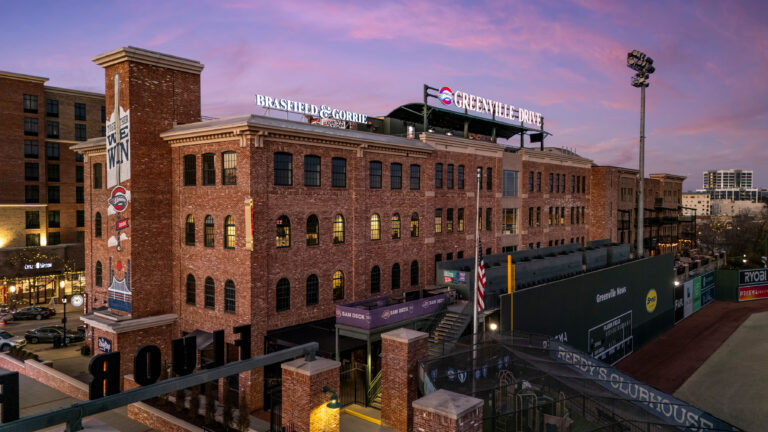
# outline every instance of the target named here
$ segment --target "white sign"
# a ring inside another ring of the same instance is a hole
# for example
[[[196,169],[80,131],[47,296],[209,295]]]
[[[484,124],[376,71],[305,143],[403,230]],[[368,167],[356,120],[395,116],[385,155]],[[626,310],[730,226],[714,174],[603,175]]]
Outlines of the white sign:
[[[537,126],[542,126],[542,114],[500,102],[466,93],[458,90],[452,90],[448,87],[442,87],[439,92],[438,98],[443,104],[448,105],[453,104],[458,108],[481,113],[490,114],[499,117],[530,124]]]
[[[120,108],[120,123],[119,140],[115,130],[116,126],[115,113],[113,112],[109,120],[106,124],[106,133],[107,143],[106,147],[107,155],[107,188],[110,188],[120,183],[129,179],[131,174],[130,169],[130,110],[126,111]]]
[[[52,263],[49,262],[45,263],[37,262],[34,264],[24,264],[24,269],[27,270],[32,270],[43,269],[52,268]]]
[[[285,99],[274,98],[267,96],[256,94],[256,104],[262,107],[305,115],[309,115],[326,119],[334,119],[344,121],[358,122],[362,123],[366,122],[367,115],[344,110],[337,109],[324,105],[319,106]]]

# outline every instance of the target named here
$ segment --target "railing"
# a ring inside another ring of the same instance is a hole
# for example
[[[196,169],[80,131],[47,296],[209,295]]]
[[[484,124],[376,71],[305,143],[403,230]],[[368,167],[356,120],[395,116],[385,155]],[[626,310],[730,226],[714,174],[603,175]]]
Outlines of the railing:
[[[367,405],[370,405],[374,401],[381,391],[381,387],[382,371],[378,371],[380,372],[372,379],[371,384],[368,390],[367,395]]]

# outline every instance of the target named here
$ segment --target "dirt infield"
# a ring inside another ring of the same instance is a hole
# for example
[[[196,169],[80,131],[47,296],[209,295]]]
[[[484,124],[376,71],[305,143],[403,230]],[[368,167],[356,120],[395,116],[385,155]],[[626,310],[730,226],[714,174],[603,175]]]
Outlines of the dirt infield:
[[[768,311],[768,299],[742,303],[715,301],[682,321],[671,329],[636,351],[616,365],[619,370],[632,376],[669,394],[674,393],[739,327],[750,315],[756,312]]]

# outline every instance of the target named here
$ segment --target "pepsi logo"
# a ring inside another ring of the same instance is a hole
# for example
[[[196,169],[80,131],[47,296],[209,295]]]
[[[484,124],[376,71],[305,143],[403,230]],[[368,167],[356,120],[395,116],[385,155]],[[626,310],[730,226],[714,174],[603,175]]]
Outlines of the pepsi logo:
[[[450,105],[452,102],[453,98],[453,94],[452,90],[448,87],[442,87],[439,92],[438,97],[441,102],[446,105]]]

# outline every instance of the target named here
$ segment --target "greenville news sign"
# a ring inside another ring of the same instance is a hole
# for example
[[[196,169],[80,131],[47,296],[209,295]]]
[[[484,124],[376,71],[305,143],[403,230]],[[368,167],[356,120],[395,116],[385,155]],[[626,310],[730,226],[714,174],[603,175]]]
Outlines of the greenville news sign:
[[[364,114],[339,109],[323,105],[317,105],[280,98],[274,98],[256,93],[256,104],[261,107],[316,117],[323,119],[334,119],[338,120],[363,123],[366,122],[368,116]]]
[[[479,113],[490,114],[494,116],[537,126],[542,126],[542,115],[539,113],[490,99],[478,96],[444,86],[439,90],[438,99],[445,105],[454,105],[458,108]]]

